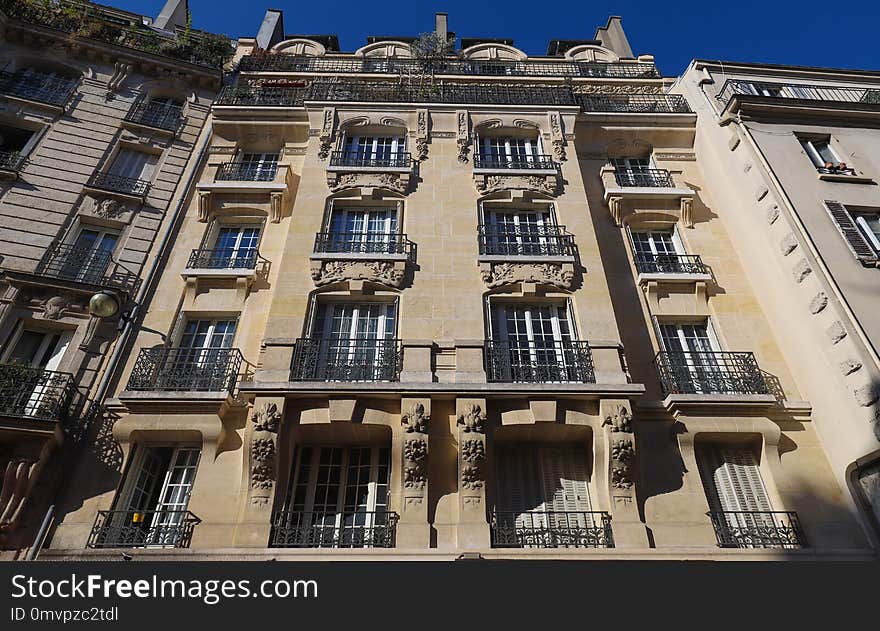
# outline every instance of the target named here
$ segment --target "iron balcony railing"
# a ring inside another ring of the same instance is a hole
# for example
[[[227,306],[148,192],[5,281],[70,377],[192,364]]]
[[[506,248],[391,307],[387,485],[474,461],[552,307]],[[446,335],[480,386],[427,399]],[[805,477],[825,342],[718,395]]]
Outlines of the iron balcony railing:
[[[232,392],[240,375],[243,361],[241,352],[236,348],[199,348],[161,347],[140,350],[126,388],[130,391],[187,391]]]
[[[807,546],[807,541],[796,512],[768,511],[720,511],[707,513],[712,522],[719,548],[782,548],[793,549]]]
[[[378,155],[375,157],[358,152],[352,151],[335,151],[331,153],[330,166],[335,167],[408,168],[412,165],[411,153],[407,152],[397,152],[386,155]]]
[[[639,273],[689,274],[709,274],[708,269],[702,261],[700,255],[660,254],[636,254],[635,258],[636,268]]]
[[[539,154],[512,156],[497,154],[485,154],[479,153],[474,155],[474,169],[497,169],[501,170],[512,169],[535,170],[553,170],[557,169],[557,164],[550,155]]]
[[[0,151],[0,170],[14,172],[18,172],[24,164],[27,159],[17,151]]]
[[[615,178],[619,187],[640,187],[663,188],[672,188],[674,185],[672,178],[668,170],[664,169],[617,169],[615,172]]]
[[[182,107],[160,103],[152,102],[147,99],[141,99],[134,103],[124,118],[125,121],[144,126],[161,129],[173,132],[178,130],[183,120]]]
[[[147,193],[150,187],[150,182],[136,178],[105,172],[95,172],[88,180],[86,186],[92,188],[126,194],[143,198]]]
[[[478,242],[480,255],[524,256],[574,256],[575,252],[573,235],[567,233],[565,225],[523,226],[513,226],[485,224],[478,224]]]
[[[255,181],[270,182],[274,180],[277,172],[277,163],[272,162],[266,163],[228,162],[220,165],[216,174],[215,181]]]
[[[0,364],[0,416],[17,417],[68,424],[77,414],[79,396],[72,374],[46,370],[34,367],[12,364]]]
[[[655,360],[664,394],[769,394],[768,386],[752,352],[674,352],[664,351],[657,354]]]
[[[386,232],[322,232],[315,235],[314,253],[342,253],[365,254],[406,254],[408,259],[411,259],[416,245],[406,237],[406,233]]]
[[[607,512],[539,511],[520,512],[510,511],[494,511],[491,517],[490,529],[491,533],[491,547],[497,548],[614,548],[610,516]]]
[[[358,382],[381,381],[398,381],[402,360],[400,340],[393,338],[356,338],[334,339],[300,338],[295,342],[291,373],[291,381]]]
[[[229,269],[255,269],[260,256],[258,250],[254,248],[250,249],[218,248],[216,249],[197,249],[193,250],[187,263],[187,269],[214,269],[218,270]]]
[[[468,60],[449,59],[435,61],[427,66],[415,59],[378,59],[358,57],[339,58],[298,56],[281,54],[259,54],[244,56],[240,61],[238,69],[245,72],[291,72],[336,74],[341,73],[388,73],[401,74],[422,73],[425,69],[438,75],[534,76],[620,78],[657,78],[661,76],[653,64],[636,62],[630,63],[573,62],[569,61],[549,62],[540,61]]]
[[[577,94],[577,102],[584,112],[603,113],[691,113],[691,109],[682,95],[656,94],[621,95],[611,94]]]
[[[78,82],[74,79],[62,78],[34,71],[13,73],[0,71],[0,93],[27,100],[64,108],[76,88]]]
[[[827,85],[803,84],[768,82],[734,79],[728,79],[716,96],[718,100],[726,104],[734,97],[739,95],[771,98],[804,100],[837,103],[855,103],[880,105],[880,89]]]
[[[99,510],[87,544],[88,548],[123,548],[146,547],[189,548],[195,526],[202,521],[188,510],[161,510]]]
[[[825,166],[817,166],[816,168],[818,173],[836,175],[844,175],[855,176],[856,172],[854,168],[838,165],[834,165],[829,163]]]
[[[396,528],[399,517],[396,512],[386,511],[378,512],[348,511],[337,513],[283,511],[273,514],[270,547],[287,548],[395,548]]]
[[[227,86],[222,88],[213,104],[220,106],[255,107],[302,107],[308,91],[306,87],[247,86]]]
[[[113,287],[131,293],[139,283],[138,275],[125,268],[114,260],[110,251],[72,244],[57,243],[50,247],[36,268],[36,273],[43,276],[101,287]]]
[[[550,383],[595,383],[595,377],[591,352],[588,341],[550,340],[486,340],[485,348],[487,381],[492,382]]]

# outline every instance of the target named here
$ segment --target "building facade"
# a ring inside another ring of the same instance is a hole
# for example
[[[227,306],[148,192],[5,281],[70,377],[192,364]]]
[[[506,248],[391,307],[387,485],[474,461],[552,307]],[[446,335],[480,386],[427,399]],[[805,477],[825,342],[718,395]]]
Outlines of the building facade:
[[[74,443],[88,438],[89,422],[104,415],[100,405],[129,327],[151,283],[159,246],[168,233],[185,175],[194,168],[197,143],[222,77],[222,63],[233,53],[229,41],[188,28],[186,2],[169,2],[156,20],[90,3],[11,1],[0,2],[0,274],[0,469],[3,475],[0,497],[0,547],[18,551],[31,545],[62,480],[68,476]]]
[[[877,120],[880,109],[880,74],[873,72],[698,61],[692,63],[676,87],[698,111],[698,150],[702,153],[701,171],[721,202],[718,213],[729,231],[800,388],[813,407],[812,417],[848,507],[877,544],[880,520],[880,378],[878,356],[880,337],[876,289],[880,251],[880,156]]]
[[[409,38],[372,36],[355,52],[342,52],[334,35],[286,35],[280,11],[268,11],[256,38],[239,40],[234,73],[211,107],[208,156],[190,191],[174,246],[107,408],[111,414],[100,444],[82,459],[44,558],[114,557],[124,547],[145,558],[455,558],[463,554],[495,558],[870,558],[873,553],[823,450],[807,400],[748,276],[696,158],[697,116],[647,55],[634,56],[618,18],[612,18],[589,40],[553,40],[545,57],[528,57],[508,40],[456,37],[438,13],[433,33]]]

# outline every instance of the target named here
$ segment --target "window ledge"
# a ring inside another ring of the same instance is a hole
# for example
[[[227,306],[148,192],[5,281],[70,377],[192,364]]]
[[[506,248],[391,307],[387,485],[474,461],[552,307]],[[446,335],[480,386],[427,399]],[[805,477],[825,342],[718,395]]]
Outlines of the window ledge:
[[[473,175],[503,175],[526,176],[532,175],[537,176],[557,175],[559,169],[525,169],[503,168],[473,168]]]
[[[506,262],[515,263],[526,263],[530,262],[547,263],[575,263],[575,257],[570,255],[550,255],[528,254],[522,255],[478,255],[478,263],[502,263]]]
[[[860,184],[877,184],[872,178],[865,176],[841,174],[818,173],[818,179],[823,181]]]
[[[271,181],[218,181],[214,182],[203,182],[196,185],[197,190],[203,190],[221,192],[242,192],[265,191],[275,192],[278,191],[286,191],[287,187],[286,183]]]
[[[649,198],[670,198],[691,197],[697,194],[692,189],[686,188],[654,187],[614,187],[605,189],[604,201],[607,203],[610,197]]]
[[[638,273],[638,283],[643,284],[654,281],[674,283],[708,282],[712,280],[711,274],[691,273]]]
[[[222,268],[218,269],[212,268],[186,268],[180,275],[185,278],[190,277],[236,278],[255,278],[257,271],[253,268]]]
[[[314,252],[310,254],[310,260],[340,260],[371,261],[375,260],[390,261],[407,261],[410,255],[403,253],[359,253],[337,252]]]
[[[142,195],[120,191],[109,188],[104,188],[87,184],[83,186],[83,190],[90,193],[106,196],[116,197],[125,200],[132,200],[143,204],[149,192],[146,192]]]
[[[327,165],[327,172],[373,173],[408,173],[412,170],[412,166],[402,167],[380,166],[331,166]]]

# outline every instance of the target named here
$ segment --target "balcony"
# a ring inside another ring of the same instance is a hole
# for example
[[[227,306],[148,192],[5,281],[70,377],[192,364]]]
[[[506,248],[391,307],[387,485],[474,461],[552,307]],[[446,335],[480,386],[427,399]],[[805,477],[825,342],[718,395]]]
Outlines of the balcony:
[[[183,119],[182,108],[161,103],[151,102],[147,99],[142,99],[134,103],[124,118],[125,122],[139,126],[152,128],[174,133],[180,128]]]
[[[348,382],[389,382],[398,381],[402,362],[402,356],[400,340],[392,338],[383,339],[367,338],[325,339],[311,338],[299,338],[295,343],[290,377],[291,381]]]
[[[232,107],[303,107],[304,100],[308,92],[307,88],[297,87],[227,86],[222,89],[214,101],[214,105]]]
[[[220,165],[215,176],[216,181],[253,182],[270,182],[274,181],[277,170],[277,163],[264,164],[260,164],[236,162],[228,162]]]
[[[693,226],[693,208],[696,192],[687,185],[677,182],[676,178],[680,176],[680,171],[671,172],[665,169],[618,169],[608,163],[600,169],[600,175],[604,189],[604,201],[608,206],[616,226],[622,226],[624,216],[630,213],[652,212],[649,208],[654,207],[640,202],[660,203],[671,210],[674,205],[680,214],[683,224],[687,227]]]
[[[139,283],[138,275],[125,268],[113,259],[110,251],[67,244],[59,243],[50,247],[36,269],[36,274],[45,277],[74,282],[96,287],[109,287],[132,293]]]
[[[395,548],[396,528],[399,517],[397,513],[388,511],[378,512],[310,513],[286,511],[275,513],[272,518],[272,528],[269,547],[278,548]]]
[[[253,249],[245,250],[236,250],[228,248],[218,249],[196,249],[192,251],[186,267],[190,270],[255,270],[258,259],[262,258],[257,250]]]
[[[0,72],[0,93],[13,97],[50,106],[56,108],[63,109],[76,89],[77,80],[61,78],[37,72],[19,73]]]
[[[195,526],[202,521],[189,511],[177,510],[105,510],[98,513],[87,543],[87,548],[135,548],[144,547],[189,548]]]
[[[89,189],[115,193],[128,197],[133,197],[142,201],[146,195],[150,187],[150,183],[144,180],[105,172],[96,172],[90,177],[85,186]]]
[[[579,62],[562,61],[558,62],[490,60],[469,60],[445,59],[433,63],[430,69],[436,75],[499,76],[567,77],[648,79],[661,77],[654,64],[641,62],[623,63]],[[242,57],[238,69],[243,72],[285,72],[342,74],[377,73],[387,74],[418,73],[423,71],[423,65],[417,60],[393,58],[380,60],[356,57],[340,58],[298,56],[282,54],[253,54]]]
[[[674,352],[664,351],[657,354],[655,361],[664,395],[688,394],[767,395],[769,391],[767,383],[752,352]]]
[[[78,393],[72,374],[46,370],[28,366],[9,364],[0,364],[0,416],[49,422],[53,423],[57,422],[67,425],[75,419],[78,400]]]
[[[490,526],[492,548],[614,548],[610,514],[606,512],[587,512],[533,511],[521,513],[496,511],[492,513]]]
[[[412,165],[411,153],[407,152],[399,152],[383,156],[375,157],[371,157],[357,152],[335,151],[331,154],[329,167],[340,167],[344,168],[349,167],[358,169],[375,170],[402,169],[409,169]]]
[[[126,388],[129,391],[166,391],[232,392],[240,375],[243,359],[238,348],[191,348],[161,347],[140,350]]]
[[[415,244],[407,238],[406,234],[391,232],[323,232],[316,234],[314,245],[314,252],[318,254],[346,254],[392,256],[399,255],[410,261],[414,255]]]
[[[668,170],[664,169],[638,169],[624,170],[616,169],[614,173],[617,185],[621,187],[673,188],[674,184],[672,178]]]
[[[685,275],[689,277],[696,275],[702,278],[710,278],[709,270],[698,255],[662,254],[636,254],[635,259],[636,268],[639,275]]]
[[[517,171],[555,173],[559,167],[550,155],[540,154],[513,156],[498,154],[474,154],[474,168],[475,172],[489,171],[494,172],[502,172]]]
[[[479,224],[478,229],[479,256],[501,256],[506,258],[511,256],[532,257],[574,257],[575,249],[573,235],[567,233],[565,225],[525,226],[521,227],[486,224]]]
[[[0,151],[0,178],[5,176],[8,180],[17,178],[19,172],[26,162],[26,158],[17,151]]]
[[[563,340],[538,340],[508,341],[486,340],[485,345],[486,369],[487,381],[492,382],[523,383],[595,383],[595,377],[592,356],[589,343],[585,341]]]
[[[772,548],[795,549],[807,546],[807,541],[796,513],[776,511],[725,511],[706,513],[711,519],[719,548]]]
[[[880,89],[829,85],[801,84],[733,79],[728,79],[717,94],[716,98],[722,106],[723,114],[730,115],[744,108],[771,112],[796,110],[800,113],[826,117],[830,110],[845,111],[858,118],[875,117],[880,113]]]
[[[667,94],[635,94],[631,95],[599,94],[591,95],[577,94],[577,103],[585,113],[651,113],[674,114],[688,114],[693,113],[686,100],[681,95]]]

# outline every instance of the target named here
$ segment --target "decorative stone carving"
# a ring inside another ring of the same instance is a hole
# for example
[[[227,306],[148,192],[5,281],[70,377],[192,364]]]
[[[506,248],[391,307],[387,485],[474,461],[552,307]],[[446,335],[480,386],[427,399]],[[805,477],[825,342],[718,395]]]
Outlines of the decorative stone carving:
[[[557,175],[497,175],[475,174],[474,178],[476,189],[483,194],[506,190],[529,190],[553,196],[558,195],[559,183]]]
[[[560,162],[566,160],[566,152],[565,148],[566,142],[563,134],[562,125],[562,120],[559,112],[550,112],[548,116],[550,131],[550,136],[553,152],[554,159]]]
[[[462,444],[461,451],[463,460],[469,463],[477,463],[485,458],[485,448],[483,442],[478,439],[471,439],[466,441]]]
[[[622,226],[623,198],[619,196],[613,196],[608,199],[608,206],[615,226],[620,227]]]
[[[267,461],[274,457],[275,451],[275,445],[272,439],[262,438],[253,440],[251,446],[251,454],[254,460],[261,462]]]
[[[794,267],[792,271],[793,276],[796,282],[801,283],[812,271],[811,267],[806,259],[801,259]]]
[[[416,140],[416,156],[418,160],[423,161],[427,159],[428,155],[428,138],[429,114],[427,109],[421,109],[417,111]]]
[[[419,490],[423,490],[427,482],[427,477],[425,463],[428,456],[428,445],[426,440],[422,438],[413,438],[405,440],[403,447],[404,467],[404,487],[410,489]]]
[[[771,225],[775,223],[779,216],[779,208],[777,205],[773,205],[767,212],[766,216],[767,222]]]
[[[838,343],[848,334],[843,326],[839,321],[835,321],[826,331],[827,336],[828,336],[834,345]]]
[[[761,201],[769,192],[767,187],[762,184],[758,186],[758,187],[755,191],[755,197],[757,201]]]
[[[328,261],[313,262],[314,266],[311,271],[311,275],[316,285],[320,286],[348,280],[364,280],[379,283],[396,288],[400,288],[405,278],[405,263],[401,261],[374,261],[352,260],[330,260]]]
[[[328,186],[334,192],[349,188],[365,187],[370,188],[385,188],[403,194],[408,193],[410,182],[410,173],[347,173],[328,172]]]
[[[464,110],[456,111],[457,121],[457,133],[458,161],[461,163],[467,163],[470,144],[470,121],[468,112]]]
[[[862,363],[856,360],[848,359],[839,364],[841,372],[845,377],[861,369],[862,367]]]
[[[275,223],[279,223],[281,219],[282,215],[283,192],[272,192],[270,195],[270,222]]]
[[[484,283],[490,288],[517,283],[533,283],[550,285],[568,290],[572,288],[575,276],[572,264],[564,263],[481,263],[481,276]]]
[[[821,291],[815,295],[810,302],[809,307],[810,312],[815,315],[819,313],[824,310],[827,305],[828,301],[828,297],[825,293]]]
[[[328,107],[323,110],[322,126],[318,137],[320,142],[318,157],[322,160],[326,160],[329,156],[331,150],[335,128],[336,114],[335,108]]]
[[[629,489],[633,486],[632,473],[632,461],[634,457],[634,446],[631,440],[625,439],[620,440],[616,440],[611,443],[611,482],[613,487],[619,489]]]
[[[94,203],[93,214],[101,218],[114,219],[123,215],[128,211],[128,208],[118,200],[111,197],[103,197],[105,198],[96,199]]]
[[[854,396],[858,404],[863,407],[867,407],[872,405],[880,399],[880,388],[874,384],[868,384],[858,388],[853,391]]]
[[[461,478],[462,485],[465,489],[476,490],[483,488],[482,473],[479,466],[473,465],[466,465],[462,467]]]
[[[410,433],[427,433],[427,424],[430,418],[425,412],[424,404],[419,403],[414,403],[401,417],[401,423],[405,432]]]
[[[252,417],[252,421],[255,431],[277,432],[279,422],[281,418],[281,414],[276,403],[265,403],[261,410],[254,412]]]
[[[276,403],[266,402],[259,410],[255,410],[252,414],[251,420],[253,427],[250,449],[251,461],[251,489],[259,491],[265,491],[273,487],[275,480],[277,453],[277,432],[282,415]],[[268,495],[252,496],[252,504],[268,504]]]
[[[482,465],[485,458],[485,446],[482,438],[472,438],[462,442],[461,447],[461,457],[463,462],[468,463],[462,466],[461,481],[463,487],[472,490],[481,488],[483,485]]]
[[[792,233],[790,233],[781,240],[780,245],[780,250],[783,256],[787,256],[793,252],[798,245],[797,237]]]
[[[0,479],[0,533],[9,530],[14,526],[24,507],[29,491],[37,472],[38,464],[35,459],[16,457],[8,461]]]
[[[486,419],[480,405],[474,404],[470,404],[464,413],[458,415],[457,420],[457,424],[464,433],[483,433]]]
[[[632,431],[631,426],[632,417],[628,409],[622,405],[617,405],[610,414],[606,415],[601,426],[610,426],[610,432],[624,432],[628,433]]]
[[[610,85],[606,83],[600,84],[579,84],[574,89],[575,94],[660,94],[663,90],[663,86],[659,85],[628,85],[624,84]]]
[[[209,216],[211,211],[211,191],[200,190],[198,193],[198,222],[207,222]]]
[[[114,67],[114,73],[108,81],[107,84],[107,94],[108,100],[111,98],[113,93],[118,91],[122,84],[132,71],[133,67],[132,65],[117,60]]]
[[[72,302],[72,297],[68,294],[60,294],[47,298],[43,303],[43,318],[51,320],[56,320],[64,315],[64,311],[70,307]]]
[[[693,203],[694,201],[692,197],[682,197],[680,201],[680,214],[682,225],[687,228],[694,228],[693,215]]]

